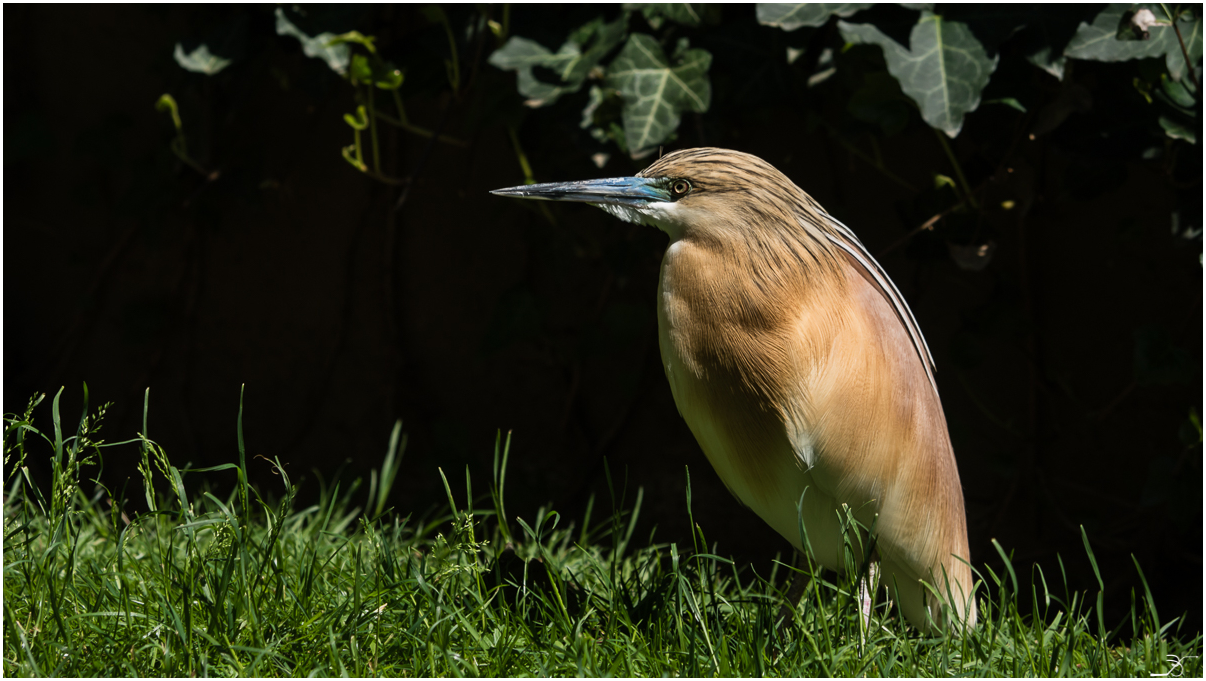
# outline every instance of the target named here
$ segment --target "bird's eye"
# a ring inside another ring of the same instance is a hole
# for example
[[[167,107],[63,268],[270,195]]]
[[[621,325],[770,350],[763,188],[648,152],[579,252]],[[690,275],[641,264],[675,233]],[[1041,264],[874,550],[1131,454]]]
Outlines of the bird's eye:
[[[676,180],[671,186],[672,193],[677,197],[681,197],[687,194],[691,188],[691,184],[685,180]]]

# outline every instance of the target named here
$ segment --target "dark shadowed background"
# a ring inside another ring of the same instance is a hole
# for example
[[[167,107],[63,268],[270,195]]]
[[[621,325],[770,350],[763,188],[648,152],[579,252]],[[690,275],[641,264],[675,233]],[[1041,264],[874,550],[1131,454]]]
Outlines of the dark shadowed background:
[[[452,138],[444,142],[388,125],[379,129],[380,174],[409,184],[382,183],[340,158],[354,133],[343,117],[357,106],[352,87],[289,35],[277,35],[273,6],[4,6],[4,412],[21,413],[32,395],[60,390],[64,415],[78,415],[86,380],[93,406],[111,401],[102,436],[117,442],[141,430],[144,389],[150,388],[149,433],[178,465],[235,462],[240,386],[245,385],[243,424],[251,477],[268,490],[279,484],[259,456],[280,458],[310,497],[341,468],[353,478],[380,466],[393,423],[401,417],[410,439],[390,502],[400,512],[424,512],[445,498],[437,467],[458,481],[467,467],[482,492],[490,478],[496,432],[513,432],[507,508],[523,518],[549,503],[568,520],[580,518],[589,494],[607,497],[603,460],[631,499],[643,487],[642,528],[657,541],[688,541],[684,467],[690,466],[696,520],[719,551],[765,570],[787,544],[728,494],[679,417],[660,365],[654,305],[663,233],[617,221],[591,206],[527,203],[491,196],[487,190],[524,183],[524,161],[539,182],[632,174],[647,165],[579,126],[587,88],[540,108],[525,106],[512,74],[486,63],[498,43],[484,20],[502,21],[501,8],[445,7],[459,52],[456,92],[447,76],[448,34],[430,11],[417,6],[313,7],[296,24],[310,34],[359,30],[407,76],[400,90],[411,124]],[[760,24],[749,6],[722,8],[722,23],[690,29],[632,16],[628,30],[652,33],[668,45],[683,35],[711,53],[712,103],[705,113],[686,113],[667,150],[707,144],[758,154],[785,173],[858,234],[907,297],[931,346],[965,492],[973,563],[999,567],[994,538],[1023,566],[1039,561],[1051,581],[1060,552],[1074,589],[1097,589],[1079,534],[1083,524],[1100,562],[1108,606],[1128,608],[1141,565],[1165,619],[1189,611],[1188,631],[1200,631],[1202,610],[1202,387],[1201,146],[1165,137],[1140,78],[1158,79],[1163,60],[1069,61],[1063,81],[1002,51],[1001,66],[951,148],[983,208],[959,207],[954,168],[937,136],[889,78],[878,46],[845,48],[833,24],[791,32]],[[514,6],[504,29],[556,49],[569,31],[618,6]],[[141,492],[134,446],[107,450],[101,481],[137,513]],[[233,63],[212,76],[186,71],[173,56],[217,35]],[[191,165],[173,152],[173,119],[154,105],[165,92],[176,99]],[[837,75],[808,86],[829,59]],[[209,484],[224,491],[233,482],[216,473]],[[34,417],[49,424],[49,396]]]

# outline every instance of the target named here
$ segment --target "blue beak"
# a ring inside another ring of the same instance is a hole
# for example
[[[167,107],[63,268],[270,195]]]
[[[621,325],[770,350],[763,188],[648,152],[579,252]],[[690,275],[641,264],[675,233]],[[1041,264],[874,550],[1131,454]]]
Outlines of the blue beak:
[[[640,207],[653,203],[670,201],[670,195],[663,178],[622,177],[582,181],[535,184],[492,190],[491,194],[522,198],[561,201],[567,201]]]

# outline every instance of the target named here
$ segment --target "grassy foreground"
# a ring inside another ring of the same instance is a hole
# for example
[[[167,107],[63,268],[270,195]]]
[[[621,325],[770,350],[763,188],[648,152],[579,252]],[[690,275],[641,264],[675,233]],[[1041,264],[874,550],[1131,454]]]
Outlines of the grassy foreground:
[[[980,593],[980,626],[964,637],[921,637],[888,603],[876,602],[867,632],[861,632],[850,578],[818,573],[795,612],[780,618],[785,567],[761,576],[709,551],[701,529],[690,546],[639,544],[632,538],[641,503],[613,499],[607,514],[591,509],[576,527],[548,509],[527,520],[508,517],[504,507],[507,443],[496,441],[494,479],[487,496],[475,497],[471,482],[443,478],[449,506],[437,515],[420,518],[388,510],[385,504],[406,443],[397,424],[381,469],[372,473],[366,495],[359,484],[325,488],[317,505],[293,509],[295,488],[277,461],[281,483],[275,500],[246,483],[239,408],[239,462],[206,469],[178,470],[158,445],[144,437],[106,445],[95,436],[104,408],[88,416],[86,386],[84,415],[65,438],[55,395],[50,433],[34,429],[32,400],[26,414],[5,416],[3,672],[6,676],[371,676],[518,676],[522,675],[711,676],[1202,676],[1200,632],[1180,632],[1179,619],[1161,620],[1149,593],[1134,594],[1128,621],[1105,623],[1101,593],[1070,593],[1062,584],[1062,564],[1035,572],[1040,588],[1018,594],[1016,575],[1004,552],[1006,574],[982,573],[990,588]],[[89,495],[81,475],[109,447],[139,448],[148,512],[127,519],[102,487]],[[32,484],[26,457],[51,455],[54,481],[48,493]],[[186,477],[201,487],[237,484],[225,499],[183,483]],[[1124,641],[1115,634],[1128,624],[1136,637]]]

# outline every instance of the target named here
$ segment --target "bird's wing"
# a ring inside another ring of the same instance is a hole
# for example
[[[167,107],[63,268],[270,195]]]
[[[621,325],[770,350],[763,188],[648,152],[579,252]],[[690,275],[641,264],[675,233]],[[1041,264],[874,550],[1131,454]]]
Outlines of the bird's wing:
[[[831,228],[823,231],[832,243],[842,249],[858,266],[859,273],[878,289],[891,305],[897,317],[908,333],[935,392],[937,388],[934,373],[934,361],[920,328],[907,303],[888,275],[851,230],[832,216],[822,213]]]

